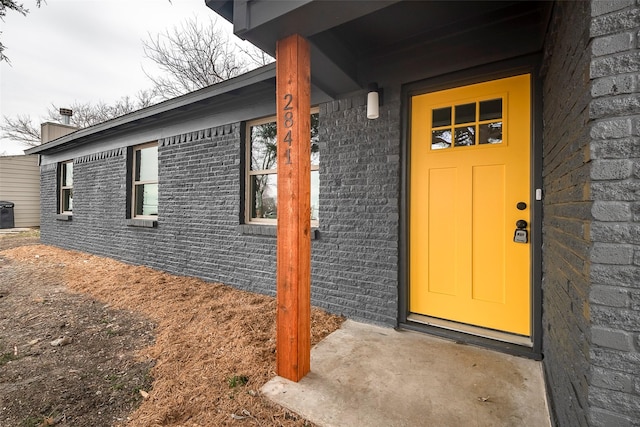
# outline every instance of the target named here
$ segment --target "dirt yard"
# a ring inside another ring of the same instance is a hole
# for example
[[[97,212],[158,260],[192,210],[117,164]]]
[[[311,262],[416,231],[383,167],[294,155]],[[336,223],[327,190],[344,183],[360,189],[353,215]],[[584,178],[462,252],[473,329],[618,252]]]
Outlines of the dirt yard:
[[[269,297],[235,290],[229,287],[192,278],[175,276],[144,267],[128,265],[106,258],[40,245],[37,232],[18,235],[0,235],[0,427],[69,426],[309,426],[309,422],[271,403],[259,393],[260,387],[275,375],[275,300]],[[312,313],[312,345],[340,326],[343,319],[314,309]]]

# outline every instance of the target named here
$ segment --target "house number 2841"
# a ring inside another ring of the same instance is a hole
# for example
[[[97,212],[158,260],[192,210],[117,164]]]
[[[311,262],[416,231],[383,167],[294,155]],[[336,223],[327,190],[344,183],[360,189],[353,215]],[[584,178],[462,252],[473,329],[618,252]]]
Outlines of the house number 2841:
[[[283,141],[288,145],[285,152],[286,160],[286,164],[291,164],[291,154],[292,136],[292,132],[291,128],[293,127],[294,123],[292,102],[293,98],[292,94],[288,93],[284,95],[285,104],[283,108],[283,113],[284,122],[283,122],[286,132]]]

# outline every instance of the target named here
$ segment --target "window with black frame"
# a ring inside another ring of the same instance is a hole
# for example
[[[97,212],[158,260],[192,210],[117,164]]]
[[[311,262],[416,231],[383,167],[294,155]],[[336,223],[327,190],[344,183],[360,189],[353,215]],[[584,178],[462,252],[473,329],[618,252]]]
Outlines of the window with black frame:
[[[132,189],[131,193],[132,201],[132,217],[137,218],[157,218],[158,212],[158,148],[156,143],[151,143],[138,146],[133,149],[133,165]]]
[[[60,163],[59,174],[59,186],[60,190],[59,199],[59,213],[64,214],[72,214],[73,208],[73,161],[68,161],[66,162]]]
[[[277,135],[276,116],[253,121],[247,123],[247,142],[245,212],[245,219],[246,223],[276,224],[277,214]],[[311,127],[310,150],[311,172],[311,224],[317,226],[319,219],[319,166],[320,156],[318,144],[318,122],[319,116],[316,107],[312,112],[310,120]]]

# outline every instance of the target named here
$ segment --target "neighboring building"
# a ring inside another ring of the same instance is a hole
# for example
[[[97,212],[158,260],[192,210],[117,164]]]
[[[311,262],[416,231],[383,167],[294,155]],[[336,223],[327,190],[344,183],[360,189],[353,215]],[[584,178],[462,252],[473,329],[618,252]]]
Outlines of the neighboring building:
[[[0,201],[6,201],[14,204],[13,210],[14,224],[15,228],[32,227],[38,227],[40,224],[40,171],[37,155],[17,155],[15,156],[0,156]]]
[[[40,227],[40,176],[39,155],[17,155],[15,156],[0,156],[0,201],[5,201],[13,203],[14,228]],[[45,143],[75,131],[77,127],[65,124],[46,122],[41,125],[41,143]]]
[[[312,304],[357,320],[426,332],[543,360],[552,410],[558,425],[640,426],[640,103],[640,7],[635,0],[562,2],[428,2],[398,1],[346,2],[316,1],[284,2],[208,0],[207,5],[233,23],[237,34],[273,54],[277,40],[296,32],[311,42],[312,104],[318,108],[312,139]],[[275,207],[274,166],[275,67],[271,65],[228,81],[77,132],[28,151],[41,155],[42,241],[268,294],[275,293]],[[374,81],[382,88],[379,119],[366,119],[366,87]]]

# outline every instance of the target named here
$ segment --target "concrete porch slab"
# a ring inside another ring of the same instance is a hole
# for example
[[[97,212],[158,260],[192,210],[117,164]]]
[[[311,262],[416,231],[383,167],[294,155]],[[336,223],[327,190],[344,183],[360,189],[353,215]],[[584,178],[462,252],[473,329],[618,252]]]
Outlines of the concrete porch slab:
[[[311,372],[297,384],[277,376],[262,387],[262,391],[268,398],[320,426],[328,427],[359,426],[517,426],[543,427],[551,425],[547,404],[541,363],[410,331],[400,331],[349,321],[313,348],[311,354]]]

